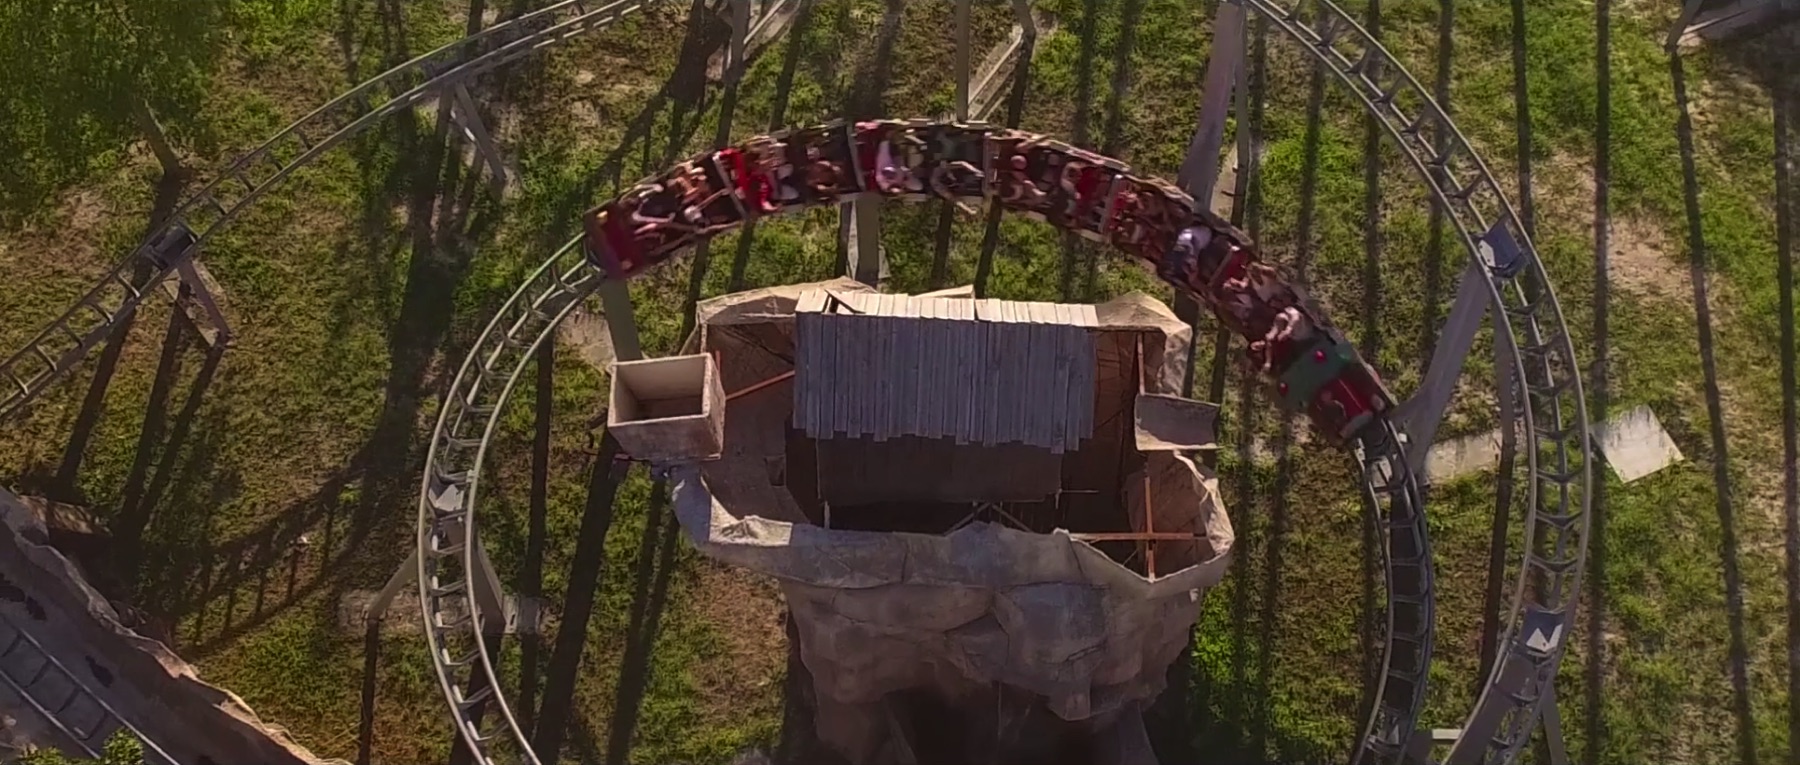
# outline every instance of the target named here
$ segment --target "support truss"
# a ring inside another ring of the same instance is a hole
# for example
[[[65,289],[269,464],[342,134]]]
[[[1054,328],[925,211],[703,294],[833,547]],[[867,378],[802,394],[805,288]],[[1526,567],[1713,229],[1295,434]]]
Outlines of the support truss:
[[[0,423],[22,413],[27,405],[84,360],[142,301],[146,294],[233,222],[252,204],[327,151],[387,117],[432,98],[455,95],[446,91],[474,76],[532,54],[546,46],[601,29],[653,0],[622,0],[597,7],[585,0],[566,0],[487,29],[398,66],[354,88],[290,126],[245,155],[187,199],[130,254],[24,346],[0,362]],[[170,253],[154,245],[184,228],[195,233],[194,240]],[[133,272],[139,258],[153,265],[143,278]]]
[[[1524,551],[1503,648],[1475,708],[1446,757],[1450,764],[1513,762],[1530,737],[1552,686],[1574,619],[1585,552],[1591,459],[1586,412],[1574,353],[1561,312],[1535,250],[1503,190],[1465,138],[1415,78],[1344,10],[1328,0],[1244,0],[1247,6],[1266,17],[1353,91],[1419,172],[1463,240],[1474,264],[1481,268],[1496,318],[1494,329],[1499,342],[1512,350],[1512,379],[1518,381],[1521,401],[1517,412],[1526,440],[1526,521]],[[1498,222],[1508,226],[1525,255],[1515,266],[1485,259],[1475,238]],[[1401,757],[1405,747],[1374,746],[1382,756]]]

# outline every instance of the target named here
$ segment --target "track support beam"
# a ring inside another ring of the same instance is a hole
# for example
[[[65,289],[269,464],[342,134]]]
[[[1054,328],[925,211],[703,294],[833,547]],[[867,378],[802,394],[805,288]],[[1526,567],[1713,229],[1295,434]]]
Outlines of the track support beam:
[[[1177,177],[1178,185],[1195,199],[1205,203],[1210,200],[1219,175],[1220,155],[1226,123],[1232,109],[1234,87],[1243,74],[1246,30],[1244,7],[1236,0],[1225,0],[1219,4],[1213,27],[1212,46],[1203,83],[1202,100],[1198,126],[1190,141],[1185,159]]]
[[[1494,321],[1505,321],[1504,306],[1493,307],[1493,297],[1487,288],[1488,268],[1472,261],[1463,273],[1452,309],[1439,336],[1429,367],[1417,391],[1397,408],[1395,421],[1407,438],[1406,454],[1409,465],[1416,474],[1423,474],[1436,434],[1452,398],[1479,330],[1494,311],[1502,312],[1493,315]],[[1517,411],[1514,400],[1517,384],[1513,374],[1515,349],[1505,346],[1507,333],[1496,333],[1495,362],[1495,384],[1499,392],[1500,432],[1503,438],[1510,438],[1516,428]]]
[[[1239,0],[1222,0],[1218,6],[1212,28],[1213,36],[1203,87],[1197,128],[1191,138],[1185,158],[1177,176],[1177,185],[1201,204],[1210,204],[1220,171],[1220,155],[1226,123],[1232,112],[1234,88],[1243,74],[1246,43],[1246,10]],[[1191,324],[1197,323],[1200,315],[1199,304],[1184,293],[1176,292],[1174,310],[1178,317]],[[1239,127],[1240,138],[1247,137],[1247,118]],[[1192,378],[1192,348],[1191,344],[1187,380]]]
[[[477,571],[470,572],[471,602],[484,624],[503,625],[503,629],[493,631],[505,634],[539,634],[541,610],[535,600],[506,595],[483,544],[477,535],[473,557]],[[391,609],[401,591],[416,583],[419,569],[418,552],[416,546],[385,584],[371,603],[365,616],[365,622],[369,630],[375,630]]]
[[[1464,368],[1468,354],[1489,313],[1491,300],[1486,287],[1487,276],[1472,262],[1464,271],[1451,311],[1439,334],[1429,367],[1417,391],[1398,407],[1395,420],[1407,438],[1407,460],[1416,474],[1423,471],[1427,456]],[[1503,362],[1498,368],[1507,369]]]
[[[229,347],[233,333],[219,303],[218,296],[222,292],[201,263],[197,252],[180,260],[175,268],[176,278],[163,280],[161,287],[185,315],[205,345],[213,349]]]
[[[602,301],[603,311],[611,338],[615,360],[635,360],[643,358],[632,300],[627,282],[610,279],[597,289]]]
[[[496,195],[503,194],[507,185],[508,175],[504,158],[482,119],[471,95],[463,82],[458,82],[451,87],[452,103],[451,118],[466,139],[470,141],[478,157],[487,167],[490,174],[490,183]]]

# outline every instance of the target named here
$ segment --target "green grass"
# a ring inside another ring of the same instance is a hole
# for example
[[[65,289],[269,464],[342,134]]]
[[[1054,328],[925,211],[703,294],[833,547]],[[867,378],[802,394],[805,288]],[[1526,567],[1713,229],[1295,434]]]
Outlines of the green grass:
[[[627,128],[676,68],[685,9],[669,5],[561,46],[521,67],[506,85],[507,141],[521,171],[516,191],[501,203],[478,201],[468,218],[487,222],[470,244],[416,248],[405,227],[425,118],[410,129],[391,121],[299,175],[205,253],[241,336],[198,406],[183,449],[152,460],[169,477],[146,532],[142,598],[178,615],[182,653],[323,755],[354,755],[362,640],[335,630],[337,598],[348,589],[378,587],[409,543],[418,458],[440,392],[478,330],[533,265],[573,234],[578,210],[712,140],[720,99],[679,118],[666,106],[626,145]],[[1663,235],[1643,268],[1670,270],[1668,295],[1616,284],[1611,296],[1612,410],[1649,403],[1673,433],[1690,462],[1630,486],[1608,485],[1601,763],[1713,763],[1735,758],[1711,454],[1685,264],[1685,233],[1668,66],[1657,46],[1672,9],[1621,11],[1613,31],[1612,187],[1616,239],[1625,219]],[[1220,476],[1239,536],[1238,560],[1227,582],[1207,597],[1196,644],[1193,743],[1234,761],[1335,757],[1355,733],[1360,684],[1361,516],[1342,457],[1299,443],[1284,468],[1224,455]],[[1704,53],[1690,60],[1691,89],[1705,97],[1700,167],[1745,588],[1758,747],[1770,762],[1788,749],[1776,478],[1778,403],[1768,107],[1728,58]],[[666,558],[642,535],[668,521],[648,514],[649,480],[635,474],[621,490],[577,698],[581,724],[605,751],[634,602],[666,566],[670,590],[635,736],[634,762],[721,762],[743,746],[771,744],[780,725],[779,657],[724,679],[714,657],[767,631],[706,619],[719,573],[681,544]],[[1193,124],[1210,15],[1194,4],[1146,0],[1125,56],[1123,2],[1052,1],[1062,29],[1039,43],[1023,126],[1068,137],[1081,117],[1094,144],[1106,140],[1108,84],[1122,60],[1133,74],[1118,126],[1119,155],[1142,169],[1172,177]],[[1352,337],[1363,328],[1363,121],[1351,98],[1330,79],[1309,149],[1308,69],[1294,45],[1271,38],[1260,234],[1272,256],[1298,263]],[[1593,353],[1590,163],[1595,95],[1591,6],[1554,0],[1530,3],[1528,47],[1539,211],[1538,241],[1584,361]],[[201,166],[217,166],[389,61],[393,36],[366,6],[352,13],[353,76],[336,41],[345,22],[334,3],[289,2],[281,12],[245,20],[186,147]],[[31,288],[0,291],[0,342],[19,344],[139,235],[154,176],[147,159],[122,152],[41,212],[46,222],[0,230],[0,264]],[[798,62],[783,124],[828,119],[867,81],[883,4],[877,0],[822,1],[805,32],[773,46],[750,67],[731,134],[748,137],[775,121],[776,85],[790,51]],[[1443,601],[1427,724],[1451,727],[1470,704],[1493,492],[1490,480],[1470,479],[1435,488],[1430,509]],[[1384,142],[1379,366],[1401,392],[1417,384],[1429,233],[1426,196],[1391,145]],[[1452,104],[1458,123],[1505,178],[1514,168],[1508,5],[1458,2]],[[584,425],[600,412],[601,377],[565,352],[557,361],[544,591],[554,605],[565,591],[591,451]],[[80,477],[79,490],[101,511],[118,512],[136,455],[167,310],[154,300],[139,318]],[[449,747],[437,691],[417,637],[395,636],[382,644],[376,761],[440,761]],[[506,413],[484,485],[484,530],[503,578],[513,578],[524,546],[534,390],[526,383]],[[890,115],[936,114],[950,102],[945,4],[909,5],[883,101]],[[758,227],[746,281],[753,286],[826,278],[834,265],[835,214],[822,210]],[[92,370],[88,368],[0,437],[5,470],[26,485],[55,470]],[[995,297],[1055,299],[1064,261],[1061,237],[1038,223],[1006,220],[991,286]],[[691,257],[633,284],[646,351],[676,347]],[[897,290],[923,289],[929,274],[936,209],[890,206],[884,222]],[[1386,10],[1384,38],[1425,82],[1435,69],[1435,9],[1406,3]],[[406,49],[415,54],[460,34],[465,6],[406,2]],[[1584,750],[1585,657],[1578,637],[1560,687],[1566,733]],[[1144,272],[1111,259],[1099,265],[1093,300],[1140,288],[1167,296]],[[952,284],[973,279],[983,224],[959,219],[950,264]],[[1281,424],[1260,405],[1241,423],[1236,377],[1227,385],[1227,453],[1245,428],[1273,436]],[[1446,436],[1493,427],[1493,411],[1478,400],[1458,403]],[[714,243],[704,294],[725,293],[736,234]],[[1006,10],[977,11],[978,51],[1006,34]],[[202,358],[188,349],[169,407],[174,418]],[[291,575],[284,541],[304,531],[313,539]],[[1313,187],[1311,238],[1301,239],[1302,186]],[[1462,259],[1447,247],[1445,304]],[[1197,382],[1205,390],[1211,344],[1202,341]],[[241,560],[207,552],[241,547]]]

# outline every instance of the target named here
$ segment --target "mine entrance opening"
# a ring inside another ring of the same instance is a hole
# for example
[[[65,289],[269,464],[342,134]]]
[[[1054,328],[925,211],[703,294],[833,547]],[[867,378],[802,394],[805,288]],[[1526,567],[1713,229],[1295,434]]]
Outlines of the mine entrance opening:
[[[1096,760],[1092,734],[1084,724],[1064,720],[1049,711],[1042,699],[1018,690],[996,686],[992,694],[979,693],[956,699],[925,689],[911,689],[895,692],[888,697],[889,706],[902,728],[911,732],[909,738],[921,763],[980,763],[996,765],[1088,765]]]
[[[789,427],[781,480],[811,524],[841,530],[947,535],[971,523],[992,523],[1026,532],[1048,534],[1060,529],[1076,534],[1126,535],[1135,531],[1121,477],[1142,467],[1142,457],[1132,452],[1122,453],[1117,437],[1060,455],[1014,444],[991,446],[955,443],[952,439],[892,438],[881,441],[865,438],[816,439]],[[1148,574],[1144,542],[1105,540],[1092,542],[1097,549],[1138,574]]]

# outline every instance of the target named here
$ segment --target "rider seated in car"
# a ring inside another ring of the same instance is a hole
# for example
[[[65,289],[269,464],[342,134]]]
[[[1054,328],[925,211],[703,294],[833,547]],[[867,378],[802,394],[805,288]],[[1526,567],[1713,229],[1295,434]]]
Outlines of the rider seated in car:
[[[682,205],[681,216],[696,229],[704,230],[714,227],[706,214],[706,208],[724,195],[725,191],[712,191],[705,170],[691,163],[684,163],[677,167],[671,180],[680,195]]]
[[[776,172],[783,163],[781,145],[763,136],[746,143],[743,153],[733,161],[741,166],[740,190],[747,206],[762,214],[774,214],[781,210],[775,199],[777,193]]]
[[[1237,291],[1252,288],[1257,300],[1266,303],[1273,303],[1283,298],[1288,291],[1286,285],[1281,281],[1279,273],[1275,267],[1266,263],[1256,262],[1248,265],[1244,275],[1226,281],[1224,285],[1226,289]]]
[[[808,165],[806,169],[805,182],[816,195],[823,197],[834,197],[841,190],[843,172],[837,163],[824,159],[817,147],[807,147]]]
[[[629,220],[634,238],[657,232],[665,228],[686,228],[685,224],[675,219],[675,210],[662,210],[667,204],[669,196],[662,184],[653,181],[635,187],[620,200],[621,209],[629,210]]]
[[[1286,303],[1276,308],[1268,330],[1261,339],[1253,340],[1249,348],[1252,359],[1259,361],[1264,373],[1273,372],[1275,364],[1288,354],[1283,351],[1296,343],[1304,343],[1312,337],[1313,330],[1310,318],[1293,303]]]
[[[874,180],[877,188],[882,194],[895,195],[906,192],[910,179],[910,171],[895,160],[891,142],[884,137],[879,143],[874,156],[875,167]]]
[[[1177,236],[1174,243],[1158,262],[1158,276],[1179,288],[1197,289],[1200,254],[1212,240],[1212,231],[1203,227],[1190,227],[1181,231]]]
[[[972,176],[979,177],[981,173],[980,169],[967,161],[957,160],[940,164],[931,171],[929,181],[934,194],[956,206],[959,210],[967,214],[973,214],[977,212],[976,208],[962,201],[956,189],[952,185],[952,173],[968,177]]]
[[[1028,174],[1028,158],[1022,153],[1015,153],[1008,158],[1007,169],[1003,172],[1009,182],[1005,187],[1002,198],[1008,203],[1029,208],[1037,206],[1046,196],[1045,192],[1038,187]]]

